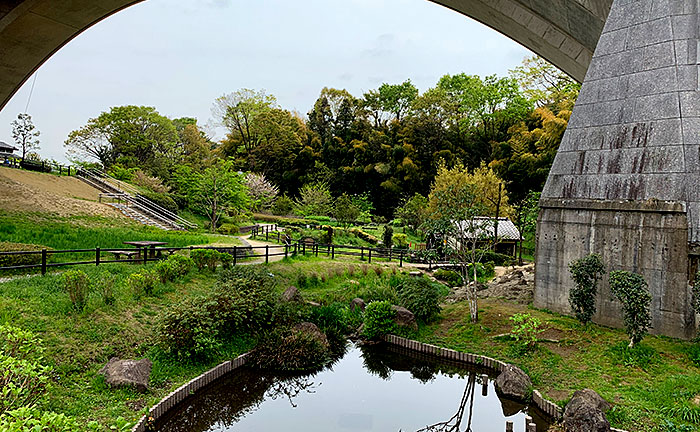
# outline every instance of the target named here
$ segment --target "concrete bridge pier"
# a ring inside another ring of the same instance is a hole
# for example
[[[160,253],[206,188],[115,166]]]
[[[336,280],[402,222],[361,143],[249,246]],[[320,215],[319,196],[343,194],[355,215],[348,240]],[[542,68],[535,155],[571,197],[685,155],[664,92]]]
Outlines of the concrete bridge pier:
[[[535,306],[569,314],[568,293],[573,284],[568,269],[569,262],[591,253],[601,254],[608,270],[628,270],[642,274],[648,283],[652,298],[653,333],[688,339],[695,335],[695,314],[692,309],[690,284],[697,269],[696,256],[700,242],[700,94],[698,86],[699,21],[697,0],[614,0],[612,7],[583,85],[581,93],[543,193],[538,224]],[[606,276],[599,286],[595,323],[619,327],[623,324],[620,304],[612,297]]]

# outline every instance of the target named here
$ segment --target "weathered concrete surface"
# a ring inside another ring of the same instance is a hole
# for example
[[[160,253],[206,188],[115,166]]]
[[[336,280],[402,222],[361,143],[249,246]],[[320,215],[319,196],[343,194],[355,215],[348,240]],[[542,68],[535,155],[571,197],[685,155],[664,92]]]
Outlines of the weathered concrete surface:
[[[563,312],[569,312],[568,293],[572,284],[567,267],[569,262],[592,252],[602,255],[609,270],[622,269],[641,273],[647,281],[652,295],[653,332],[679,337],[692,337],[695,316],[690,309],[688,244],[700,241],[700,94],[698,90],[698,5],[696,0],[615,0],[568,127],[543,192],[538,236],[535,305]],[[603,281],[598,300],[598,312],[593,320],[603,324],[621,326],[619,305],[611,298],[607,281]]]
[[[547,59],[580,81],[583,80],[611,4],[611,0],[431,0],[477,20],[506,35]],[[63,46],[86,29],[105,18],[142,0],[7,0],[0,3],[0,110],[37,68]]]

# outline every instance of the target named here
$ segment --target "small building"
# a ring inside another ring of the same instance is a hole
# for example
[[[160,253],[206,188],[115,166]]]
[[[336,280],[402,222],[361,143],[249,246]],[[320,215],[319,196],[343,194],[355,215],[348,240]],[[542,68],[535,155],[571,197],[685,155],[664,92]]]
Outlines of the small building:
[[[462,231],[467,235],[466,239],[469,244],[475,240],[478,246],[493,244],[496,227],[498,239],[494,250],[496,252],[516,257],[519,243],[521,239],[520,232],[514,223],[508,218],[476,217],[470,222],[462,221],[463,227]]]
[[[18,156],[14,154],[14,150],[15,151],[19,150],[15,147],[6,143],[7,142],[0,141],[0,159],[4,159],[15,158]]]

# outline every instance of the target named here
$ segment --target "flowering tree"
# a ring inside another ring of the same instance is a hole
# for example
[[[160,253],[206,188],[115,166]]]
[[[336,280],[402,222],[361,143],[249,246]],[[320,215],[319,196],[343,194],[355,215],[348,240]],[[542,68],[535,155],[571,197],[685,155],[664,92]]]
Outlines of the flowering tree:
[[[279,192],[279,188],[265,178],[264,174],[248,173],[245,178],[245,183],[248,189],[248,193],[251,200],[251,206],[253,211],[258,211],[271,208]]]

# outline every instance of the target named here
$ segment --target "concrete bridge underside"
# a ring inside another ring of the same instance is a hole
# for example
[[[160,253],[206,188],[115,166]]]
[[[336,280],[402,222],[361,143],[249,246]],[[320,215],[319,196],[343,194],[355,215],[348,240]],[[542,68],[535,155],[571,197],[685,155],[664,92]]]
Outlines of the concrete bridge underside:
[[[579,81],[583,81],[613,0],[432,0],[438,3],[477,20],[511,38],[553,63]],[[142,0],[2,0],[0,4],[0,110],[37,68],[68,42],[88,28],[107,17]],[[465,45],[479,41],[464,41]]]

